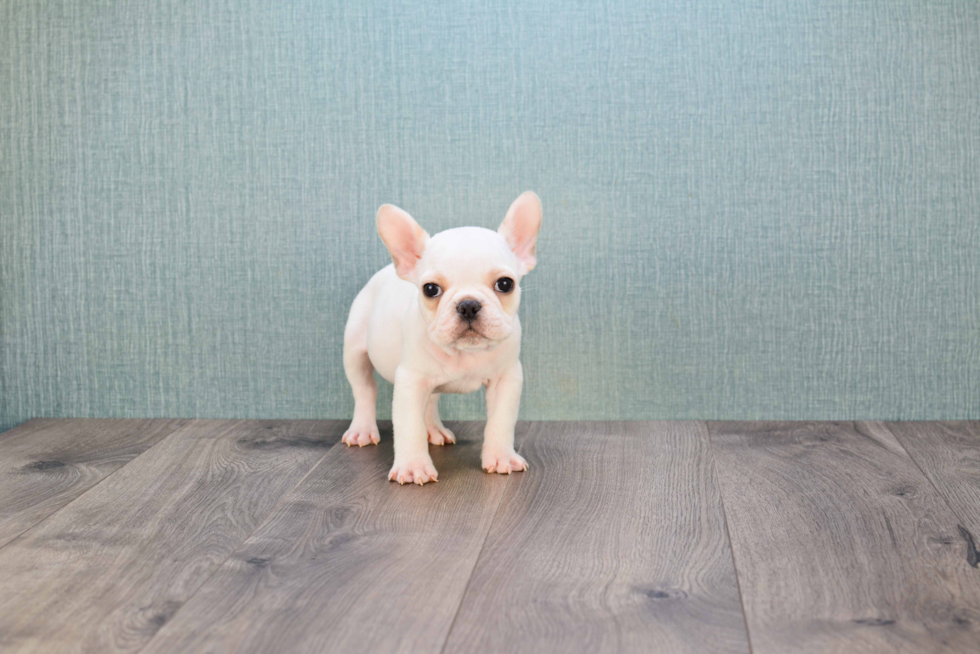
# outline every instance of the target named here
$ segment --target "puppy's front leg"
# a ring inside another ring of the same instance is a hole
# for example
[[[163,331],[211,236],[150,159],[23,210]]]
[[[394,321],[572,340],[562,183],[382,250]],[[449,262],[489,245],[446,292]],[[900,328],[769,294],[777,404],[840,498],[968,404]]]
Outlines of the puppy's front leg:
[[[482,468],[489,473],[497,472],[509,474],[513,471],[527,470],[528,464],[514,449],[514,431],[518,414],[523,381],[522,365],[518,360],[499,377],[490,381],[486,388],[487,420],[481,459]]]
[[[395,461],[388,478],[401,484],[414,483],[421,485],[429,481],[437,481],[437,472],[428,451],[428,439],[424,419],[426,405],[432,390],[429,383],[421,376],[409,370],[399,366],[395,374],[392,416],[394,435]]]

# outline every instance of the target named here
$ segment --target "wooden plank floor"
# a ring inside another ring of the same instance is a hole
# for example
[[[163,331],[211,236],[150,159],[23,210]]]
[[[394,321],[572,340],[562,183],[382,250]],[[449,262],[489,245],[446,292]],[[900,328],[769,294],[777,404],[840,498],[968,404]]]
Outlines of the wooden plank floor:
[[[980,546],[980,423],[958,422],[934,422],[930,423],[892,423],[885,426],[893,433],[934,486],[939,489],[961,522],[957,529],[966,541],[973,543],[972,566],[977,567],[980,563],[977,551]]]
[[[913,652],[980,651],[980,572],[968,563],[965,541],[958,534],[956,516],[889,430],[875,423],[717,423],[710,426],[750,635],[755,652],[818,651],[902,651]]]
[[[336,447],[282,503],[271,518],[246,541],[188,604],[153,640],[148,652],[230,651],[351,652],[415,651],[438,652],[442,646],[509,478],[484,473],[480,468],[480,429],[471,424],[456,430],[457,446],[432,449],[441,482],[427,487],[401,486],[385,481],[393,459],[391,429],[382,430],[382,445],[368,448]]]
[[[384,479],[392,459],[390,427],[383,426],[381,447],[336,447],[345,422],[37,420],[0,435],[0,652],[395,652],[523,651],[532,652],[878,652],[980,651],[980,423],[723,423],[677,422],[521,423],[517,442],[531,470],[509,476],[486,475],[478,467],[482,423],[456,423],[459,445],[432,449],[441,483],[403,488]]]
[[[676,651],[748,652],[748,646],[718,488],[711,462],[707,430],[699,423],[604,423],[535,424],[521,448],[533,474],[517,476],[510,484],[459,611],[446,652],[471,652],[476,642],[490,651],[572,652]]]
[[[226,421],[193,421],[176,430],[59,511],[0,549],[0,647],[14,651],[137,652],[279,503],[342,435],[342,423],[269,423]]]
[[[183,421],[171,420],[108,420],[80,419],[71,421],[40,419],[30,421],[2,434],[0,481],[0,546],[5,544],[89,489],[179,427]]]

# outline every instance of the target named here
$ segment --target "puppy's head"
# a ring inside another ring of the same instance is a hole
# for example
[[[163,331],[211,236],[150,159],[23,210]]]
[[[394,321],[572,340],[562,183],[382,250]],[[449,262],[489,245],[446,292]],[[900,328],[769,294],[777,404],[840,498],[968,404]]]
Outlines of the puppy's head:
[[[384,205],[379,210],[377,220],[379,234],[391,254],[398,276],[417,286],[419,307],[426,323],[428,339],[440,347],[468,351],[489,349],[508,338],[514,329],[514,320],[520,301],[520,279],[536,266],[535,247],[542,216],[539,198],[530,190],[515,200],[497,231],[474,227],[464,227],[447,230],[430,237],[408,213],[392,205]]]

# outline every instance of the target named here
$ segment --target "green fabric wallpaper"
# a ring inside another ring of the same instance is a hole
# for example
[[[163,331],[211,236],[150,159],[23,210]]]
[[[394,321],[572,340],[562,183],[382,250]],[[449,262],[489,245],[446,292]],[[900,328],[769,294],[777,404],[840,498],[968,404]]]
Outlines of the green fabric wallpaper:
[[[0,429],[36,416],[348,417],[353,404],[341,366],[342,331],[350,301],[374,271],[389,261],[373,225],[376,208],[387,201],[404,207],[431,232],[466,223],[494,227],[519,192],[533,188],[542,198],[545,215],[537,269],[526,279],[523,419],[762,418],[980,418],[980,4],[973,0],[568,2],[431,2],[3,0],[0,17]],[[448,397],[443,412],[450,419],[482,416],[481,396]],[[390,387],[384,384],[380,415],[389,413]]]

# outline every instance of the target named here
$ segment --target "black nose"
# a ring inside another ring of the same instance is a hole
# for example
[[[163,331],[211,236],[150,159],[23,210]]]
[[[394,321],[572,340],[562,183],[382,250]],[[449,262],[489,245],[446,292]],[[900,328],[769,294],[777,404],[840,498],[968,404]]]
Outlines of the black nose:
[[[482,307],[479,301],[470,299],[460,302],[457,306],[457,311],[460,315],[462,319],[471,322],[475,320],[478,313]]]

